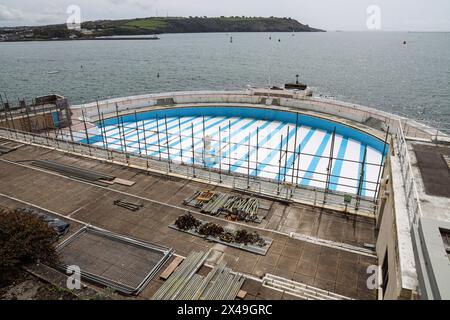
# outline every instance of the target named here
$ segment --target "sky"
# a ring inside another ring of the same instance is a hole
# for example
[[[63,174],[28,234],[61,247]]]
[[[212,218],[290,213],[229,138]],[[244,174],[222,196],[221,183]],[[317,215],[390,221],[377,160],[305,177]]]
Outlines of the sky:
[[[373,29],[384,31],[450,31],[450,0],[94,0],[0,0],[0,26],[42,25],[66,22],[69,16],[67,12],[68,6],[75,5],[79,7],[82,21],[106,19],[120,19],[157,16],[239,16],[290,17],[296,19],[305,24],[330,31],[338,30],[347,31],[365,31]]]

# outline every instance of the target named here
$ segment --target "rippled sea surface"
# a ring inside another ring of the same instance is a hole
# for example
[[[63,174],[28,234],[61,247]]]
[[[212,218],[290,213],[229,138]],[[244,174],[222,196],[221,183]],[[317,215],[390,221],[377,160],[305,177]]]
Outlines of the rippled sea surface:
[[[232,34],[233,42],[229,42],[231,34],[184,34],[162,35],[159,41],[79,41],[57,42],[0,43],[0,91],[7,93],[9,100],[14,100],[52,93],[59,93],[69,98],[71,103],[75,104],[104,98],[165,91],[192,90],[218,90],[241,89],[248,85],[280,85],[288,81],[294,81],[297,73],[316,93],[370,106],[421,120],[430,120],[450,123],[450,33],[338,32],[322,33],[280,33],[276,34],[260,33],[244,33]]]

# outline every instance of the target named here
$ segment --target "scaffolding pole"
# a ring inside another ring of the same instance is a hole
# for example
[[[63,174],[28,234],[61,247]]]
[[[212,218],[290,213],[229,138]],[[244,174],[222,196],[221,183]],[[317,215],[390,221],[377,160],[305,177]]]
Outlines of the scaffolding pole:
[[[258,169],[259,153],[259,126],[257,127],[256,136],[256,156],[255,173],[255,177],[259,176],[258,175]]]
[[[102,127],[103,125],[102,121],[101,123],[100,110],[98,100],[97,98],[96,103],[97,110],[98,116],[98,120],[101,124]],[[105,148],[107,148],[105,142],[105,138],[106,138],[103,134],[103,130],[101,130],[102,134],[101,133],[103,146]]]
[[[380,180],[384,167],[385,155],[387,147],[387,142],[389,135],[390,127],[388,126],[385,138],[384,143],[383,151],[381,157],[381,161],[378,176],[375,191],[374,197],[374,201],[376,201],[377,198],[381,189],[381,185]]]
[[[119,134],[119,140],[121,148],[121,152],[122,151],[124,150],[124,146],[123,146],[121,130],[119,114],[118,105],[117,103],[115,104],[116,110],[117,127],[118,128]]]
[[[294,156],[292,164],[292,178],[291,183],[294,184],[294,172],[296,157],[296,151],[298,139],[298,123],[299,115],[300,114],[296,113],[296,117],[295,132],[295,136],[294,147],[293,156]]]
[[[365,167],[367,152],[367,146],[366,144],[364,151],[364,155],[361,169],[359,181],[358,186],[356,201],[355,210],[358,210],[359,208],[360,203],[362,195],[363,186],[365,171]]]
[[[127,142],[126,137],[124,124],[123,119],[123,117],[120,117],[120,122],[122,126],[122,130],[124,146],[124,151],[127,155]]]
[[[336,127],[335,127],[332,134],[332,138],[329,157],[329,162],[327,168],[327,174],[326,178],[325,191],[323,200],[323,204],[325,204],[327,199],[327,197],[329,190],[331,179],[332,168],[333,164],[334,152],[335,136],[336,132]]]
[[[89,136],[86,121],[84,111],[82,108],[82,115],[84,127],[86,138],[87,143],[89,151],[89,155],[92,156],[91,150]],[[47,121],[45,115],[44,117],[47,127]],[[48,133],[48,128],[46,131],[48,135]],[[47,135],[47,140],[48,138],[48,136]]]
[[[171,165],[170,148],[170,143],[168,133],[167,120],[167,116],[164,117],[165,122],[165,126],[166,140],[167,148],[168,165],[169,172],[171,172]]]
[[[299,149],[297,157],[297,163],[296,180],[296,186],[299,187],[298,182],[299,184],[299,178],[300,164],[301,148],[301,143],[299,146]]]
[[[221,130],[221,126],[219,126],[219,160],[219,182],[222,183],[222,139]]]
[[[103,134],[105,138],[104,141],[106,149],[109,149],[108,142],[107,134],[104,120],[104,115],[102,111],[101,116],[101,120],[102,134]],[[70,130],[71,132],[71,129],[69,126]]]
[[[146,156],[148,156],[148,152],[147,139],[146,133],[145,124],[144,120],[142,120],[142,126],[144,138],[144,144]]]
[[[248,138],[248,143],[247,160],[248,164],[247,165],[247,189],[250,189],[250,161],[251,143],[251,133],[249,133]]]
[[[3,98],[1,92],[0,93],[0,101],[2,108],[2,116],[4,113],[6,121],[6,123],[9,130],[11,128],[9,124],[8,116],[7,115],[7,111],[5,107],[5,105],[3,101]]]
[[[277,188],[277,195],[279,195],[280,194],[281,172],[282,153],[282,149],[283,135],[281,135],[281,139],[279,151],[278,171]]]
[[[285,184],[286,182],[287,167],[288,161],[288,156],[289,148],[288,150],[289,144],[289,139],[290,129],[288,125],[287,130],[287,134],[286,139],[287,139],[286,143],[285,156],[284,171],[283,180]]]
[[[205,155],[206,151],[206,147],[205,130],[205,118],[203,115],[202,119],[202,123],[203,129],[202,128],[203,142],[202,160],[204,168],[206,168]]]
[[[178,117],[178,121],[179,135],[180,151],[181,158],[181,162],[182,164],[184,163],[183,156],[183,151],[182,140],[181,121],[181,117]]]
[[[228,156],[229,168],[228,170],[230,175],[231,173],[231,120],[229,120],[229,124],[228,129],[229,130],[228,135],[228,141],[229,151]]]
[[[138,147],[140,157],[142,155],[141,144],[140,136],[139,131],[137,115],[137,113],[135,109],[134,112],[135,124],[136,130],[138,141]]]
[[[18,140],[18,134],[16,128],[14,119],[12,115],[11,110],[9,110],[9,113],[12,124],[13,129],[15,132],[16,137]]]
[[[29,127],[31,134],[34,131],[33,128],[31,119],[29,114],[28,109],[26,106],[26,103],[24,98],[23,102],[24,100],[25,108],[25,112],[26,114]],[[20,106],[20,102],[19,100],[19,104]]]
[[[195,145],[194,137],[194,133],[193,124],[191,121],[191,134],[192,146],[191,144],[192,150],[192,159],[193,175],[194,179],[196,177],[195,166],[195,154],[194,143]]]
[[[157,133],[158,149],[158,153],[159,159],[161,162],[161,149],[160,138],[159,123],[159,119],[157,115],[156,116]]]

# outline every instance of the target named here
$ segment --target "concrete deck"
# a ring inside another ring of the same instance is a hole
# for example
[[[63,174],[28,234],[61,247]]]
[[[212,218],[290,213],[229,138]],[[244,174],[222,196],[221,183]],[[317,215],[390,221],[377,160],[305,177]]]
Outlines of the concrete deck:
[[[192,250],[206,250],[212,247],[223,252],[223,257],[234,271],[242,272],[257,277],[270,273],[354,298],[365,299],[375,299],[375,292],[366,288],[366,267],[378,263],[374,257],[342,250],[332,244],[341,242],[361,247],[366,243],[374,243],[374,222],[370,219],[348,216],[342,213],[321,210],[299,205],[288,205],[271,201],[267,220],[260,225],[238,223],[249,229],[254,229],[266,236],[273,238],[274,242],[266,256],[259,256],[233,248],[225,247],[167,228],[174,220],[188,208],[182,206],[182,200],[197,190],[207,188],[206,184],[148,174],[142,171],[65,154],[33,146],[25,146],[15,151],[0,157],[0,206],[11,207],[34,205],[76,220],[127,236],[131,236],[175,249],[176,254],[187,256]],[[31,166],[30,162],[38,159],[53,160],[114,175],[120,178],[133,180],[137,183],[131,187],[117,185],[103,187],[51,173]],[[254,286],[248,297],[282,299],[282,294],[260,286],[259,282],[248,281],[244,286]],[[112,205],[115,199],[144,203],[144,208],[136,213]],[[330,241],[328,245],[320,245],[312,242],[293,239],[288,236],[289,231]],[[207,216],[194,211],[195,215],[205,220],[216,221],[223,224],[239,224]],[[150,298],[152,283],[140,295],[145,298]]]

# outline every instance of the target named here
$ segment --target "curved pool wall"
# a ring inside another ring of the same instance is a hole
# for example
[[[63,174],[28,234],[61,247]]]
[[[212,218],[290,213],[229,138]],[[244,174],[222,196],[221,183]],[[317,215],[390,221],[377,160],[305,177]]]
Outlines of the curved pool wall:
[[[378,151],[387,153],[384,142],[377,138],[361,131],[342,124],[328,120],[299,113],[254,107],[221,106],[213,107],[181,107],[143,112],[128,115],[120,116],[121,121],[126,122],[131,122],[147,120],[168,117],[192,117],[215,116],[250,118],[268,121],[278,121],[286,123],[296,124],[297,118],[297,114],[299,115],[298,124],[328,131],[333,131],[336,127],[336,133],[360,142]],[[117,118],[110,118],[96,123],[99,127],[103,126],[117,125]]]
[[[89,136],[89,143],[127,152],[138,153],[161,159],[182,163],[201,165],[219,170],[297,184],[306,187],[326,188],[327,182],[330,190],[371,197],[375,195],[380,176],[383,151],[389,152],[383,141],[371,135],[351,127],[332,121],[299,113],[256,107],[218,106],[168,108],[109,118],[97,123],[99,135]],[[330,155],[333,148],[333,159],[330,163]],[[328,167],[332,174],[327,178]],[[333,130],[337,133],[333,140]],[[166,121],[168,130],[165,134]]]

